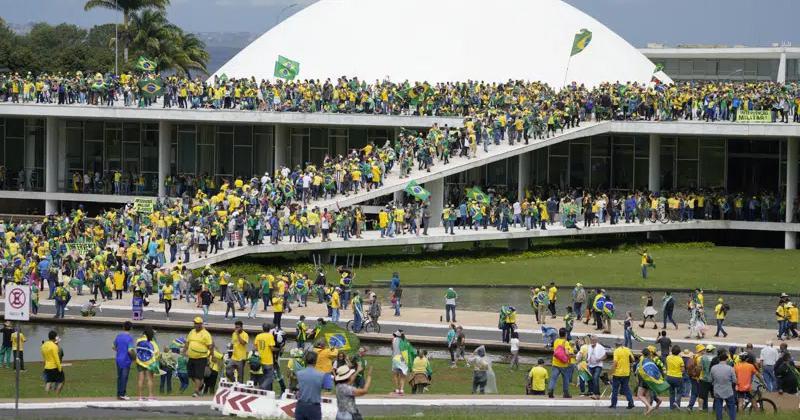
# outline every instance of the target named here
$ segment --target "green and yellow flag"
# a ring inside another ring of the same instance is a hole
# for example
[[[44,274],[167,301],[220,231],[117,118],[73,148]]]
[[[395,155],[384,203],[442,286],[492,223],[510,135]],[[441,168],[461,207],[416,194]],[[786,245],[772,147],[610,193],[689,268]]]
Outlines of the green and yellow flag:
[[[148,72],[152,72],[156,71],[157,65],[155,61],[148,59],[143,56],[140,56],[137,61],[136,68],[143,71]]]
[[[139,81],[138,85],[141,92],[143,96],[150,98],[154,98],[161,95],[163,88],[163,81],[160,79],[155,79],[150,78]]]
[[[421,187],[417,182],[412,180],[406,185],[405,192],[414,197],[418,200],[423,201],[427,200],[430,196],[430,192]]]
[[[588,47],[592,39],[592,32],[587,29],[583,28],[575,35],[572,47],[571,56],[573,56],[581,52]]]
[[[490,201],[488,196],[478,187],[474,187],[467,192],[467,196],[470,200],[474,200],[479,203],[488,205]]]
[[[330,348],[334,348],[345,353],[353,354],[357,352],[360,344],[358,336],[331,322],[329,322],[322,326],[317,333],[315,341],[324,341],[325,345]]]
[[[279,55],[278,59],[275,63],[274,72],[274,76],[278,78],[282,78],[287,80],[291,80],[295,78],[299,73],[299,62],[295,61]]]

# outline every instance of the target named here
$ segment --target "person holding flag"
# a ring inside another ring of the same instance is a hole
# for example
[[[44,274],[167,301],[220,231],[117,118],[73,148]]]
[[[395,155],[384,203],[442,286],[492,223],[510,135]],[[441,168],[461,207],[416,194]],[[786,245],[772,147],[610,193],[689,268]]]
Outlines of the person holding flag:
[[[637,398],[645,405],[645,415],[649,415],[653,411],[659,407],[662,401],[657,394],[669,391],[669,384],[665,381],[664,374],[659,366],[653,359],[657,356],[648,348],[644,348],[636,372],[639,383],[637,391]],[[655,404],[650,404],[652,400]]]
[[[155,374],[160,374],[160,363],[159,365],[160,350],[158,345],[154,338],[154,332],[151,326],[144,327],[143,335],[136,341],[134,348],[134,352],[136,359],[136,364],[138,373],[137,386],[139,401],[155,401],[153,394],[153,379]],[[142,394],[145,379],[147,383],[148,397],[144,398]]]

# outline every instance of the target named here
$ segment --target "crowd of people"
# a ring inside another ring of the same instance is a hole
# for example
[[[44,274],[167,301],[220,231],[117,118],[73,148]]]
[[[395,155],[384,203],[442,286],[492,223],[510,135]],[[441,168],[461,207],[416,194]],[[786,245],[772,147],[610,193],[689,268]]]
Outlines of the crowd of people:
[[[278,112],[317,112],[454,116],[467,116],[502,110],[542,120],[545,126],[551,125],[551,116],[561,120],[574,118],[623,119],[667,120],[692,119],[735,121],[740,110],[769,110],[773,121],[800,121],[797,111],[800,106],[800,88],[796,83],[705,81],[664,84],[656,80],[647,83],[627,82],[604,83],[591,88],[574,82],[559,90],[537,81],[510,80],[504,83],[473,81],[437,83],[379,80],[369,83],[356,77],[321,80],[257,80],[253,77],[236,79],[221,75],[209,80],[143,73],[105,74],[86,72],[66,74],[0,73],[0,102],[29,103],[83,104],[112,106],[120,102],[123,106],[202,109],[233,109]],[[141,82],[159,87],[156,91],[141,88]]]

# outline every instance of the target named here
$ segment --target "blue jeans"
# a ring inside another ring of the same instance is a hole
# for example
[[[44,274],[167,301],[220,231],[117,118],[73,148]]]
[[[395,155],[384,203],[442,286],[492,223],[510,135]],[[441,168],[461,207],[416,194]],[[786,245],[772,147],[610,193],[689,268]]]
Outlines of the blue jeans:
[[[180,388],[179,388],[181,392],[188,388],[189,384],[188,372],[178,372],[177,375],[180,384]]]
[[[573,367],[572,365],[565,367],[559,367],[553,366],[551,369],[551,376],[548,388],[548,393],[553,393],[556,384],[559,376],[562,376],[562,391],[564,396],[569,395],[569,385],[571,382]]]
[[[160,393],[166,393],[168,394],[172,392],[172,377],[175,369],[167,368],[162,370],[165,372],[163,375],[160,375],[160,382],[159,389]]]
[[[683,386],[683,378],[667,376],[666,378],[667,382],[670,386],[669,391],[670,405],[670,409],[675,409],[680,408],[680,403]]]
[[[394,306],[395,311],[394,315],[396,316],[400,316],[400,310],[401,304],[400,299],[397,299],[397,300]]]
[[[777,382],[774,370],[774,365],[765,365],[762,372],[765,384],[768,391],[772,392],[776,390],[776,386]]]
[[[632,348],[632,333],[630,329],[625,329],[624,332],[624,346],[630,348]]]
[[[126,392],[128,380],[130,369],[130,367],[124,367],[117,366],[117,397],[126,396]]]
[[[699,392],[699,381],[695,379],[690,379],[691,383],[691,389],[688,406],[689,408],[693,408],[698,398]]]
[[[582,318],[582,307],[583,303],[581,302],[574,302],[573,305],[573,312],[576,316],[576,317],[579,322]]]
[[[337,308],[332,308],[332,310],[331,321],[336,322],[340,321],[339,320],[339,309]]]
[[[642,264],[641,269],[642,278],[645,279],[647,278],[647,266]]]
[[[728,415],[731,420],[735,420],[737,408],[735,395],[724,399],[715,397],[713,404],[717,420],[721,420],[723,417],[723,403],[725,404],[727,409]]]
[[[363,320],[360,312],[354,312],[353,317],[354,322],[353,323],[353,329],[357,331],[361,331],[362,325]]]
[[[633,399],[629,384],[630,377],[624,377],[612,376],[612,389],[610,407],[616,407],[619,393],[622,393],[626,398],[628,402],[628,407],[633,407]]]
[[[449,322],[451,321],[456,322],[456,305],[445,304],[446,314],[446,321]],[[452,313],[452,318],[451,316]]]
[[[589,370],[592,376],[592,381],[590,385],[590,392],[598,397],[600,394],[600,377],[602,373],[602,366],[596,366],[594,367],[589,367]]]
[[[716,322],[716,330],[715,337],[720,335],[721,334],[725,336],[727,336],[727,332],[725,331],[723,326],[724,320],[722,319],[717,319]]]
[[[60,300],[56,300],[56,313],[55,317],[58,318],[64,318],[65,312],[66,303]]]
[[[273,390],[274,374],[274,370],[272,365],[262,365],[262,369],[263,373],[261,379],[260,388],[264,390]]]
[[[785,333],[786,335],[786,328],[787,322],[784,320],[780,320],[782,321],[778,321],[778,333],[777,337],[781,339]]]

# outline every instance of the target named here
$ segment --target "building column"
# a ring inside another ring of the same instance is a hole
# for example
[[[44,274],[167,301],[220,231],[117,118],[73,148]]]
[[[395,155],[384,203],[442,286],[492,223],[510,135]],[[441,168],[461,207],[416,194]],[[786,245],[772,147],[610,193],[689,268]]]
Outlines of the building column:
[[[289,126],[279,124],[275,126],[275,131],[274,142],[275,146],[274,161],[274,166],[275,170],[279,170],[282,166],[287,166],[287,154],[289,146]]]
[[[661,151],[660,144],[661,146],[660,136],[655,134],[649,134],[649,176],[648,189],[652,192],[659,192],[661,188],[660,183],[661,172],[660,165]]]
[[[782,52],[780,55],[778,71],[777,76],[777,83],[785,83],[786,81],[787,70],[786,53]]]
[[[46,136],[45,157],[45,193],[54,193],[58,192],[59,164],[58,153],[59,155],[59,119],[55,117],[47,117],[45,131]],[[45,202],[45,214],[48,215],[58,213],[59,201],[48,199]]]
[[[159,137],[158,149],[159,153],[158,164],[158,197],[162,198],[167,196],[166,181],[167,177],[170,175],[171,141],[171,125],[168,121],[159,121]]]
[[[393,197],[393,201],[395,206],[401,206],[404,204],[405,192],[402,190],[394,192]]]
[[[530,182],[531,164],[531,152],[527,152],[519,155],[518,162],[518,201],[521,202],[525,199],[525,195],[526,191],[529,186]]]
[[[291,132],[291,128],[288,128],[289,136],[288,134],[290,153],[289,165],[291,169],[297,165],[299,165],[304,168],[303,155],[304,150],[308,147],[308,142],[310,141],[310,137],[300,136],[295,137],[297,138],[292,138]]]
[[[786,223],[792,223],[795,210],[794,205],[794,201],[797,196],[798,174],[798,137],[791,137],[787,139],[787,150],[786,199]],[[796,249],[797,245],[797,233],[787,231],[785,234],[785,249]]]
[[[440,178],[438,179],[424,184],[424,188],[429,191],[430,195],[429,200],[429,208],[431,216],[429,221],[431,227],[436,227],[441,226],[441,216],[444,205],[444,178]]]

